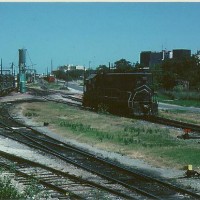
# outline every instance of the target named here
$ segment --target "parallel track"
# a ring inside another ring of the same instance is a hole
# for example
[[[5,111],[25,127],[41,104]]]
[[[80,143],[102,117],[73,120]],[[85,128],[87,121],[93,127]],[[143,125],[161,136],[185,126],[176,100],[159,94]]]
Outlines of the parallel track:
[[[165,199],[169,198],[178,199],[192,199],[200,198],[200,195],[193,193],[195,192],[188,191],[160,180],[155,179],[146,176],[137,172],[130,171],[125,167],[120,166],[112,162],[83,151],[83,150],[66,144],[44,135],[28,127],[24,129],[18,129],[21,131],[12,131],[8,136],[14,139],[20,138],[18,139],[33,147],[41,150],[51,154],[61,159],[78,167],[96,174],[97,175],[110,182],[120,185],[128,190],[129,190],[129,194],[135,196],[135,193],[145,196],[148,198],[159,199]],[[21,123],[18,127],[22,127]]]
[[[157,123],[170,126],[183,129],[189,129],[194,132],[200,133],[200,126],[198,125],[187,123],[175,120],[167,119],[168,118],[156,117],[152,117],[150,118],[144,118],[145,120],[155,123]]]
[[[109,189],[103,186],[96,184],[91,181],[84,180],[81,178],[68,173],[57,170],[42,164],[25,159],[11,154],[0,151],[0,166],[8,170],[12,169],[12,173],[16,173],[15,180],[25,183],[34,179],[36,183],[43,185],[43,191],[44,189],[48,192],[46,193],[52,197],[50,198],[67,199],[85,199],[89,198],[94,199],[95,195],[102,192],[106,196],[110,198],[121,198],[130,199],[130,196],[121,193],[115,190]],[[14,163],[14,167],[13,164],[11,164]]]
[[[189,129],[193,132],[200,133],[200,126],[198,125],[184,122],[170,119],[165,118],[156,116],[145,116],[143,117],[136,117],[136,119],[140,119],[154,123],[161,124],[177,128],[185,129]],[[75,96],[71,95],[62,95],[64,98],[69,99],[75,102],[71,105],[73,105],[81,107],[82,109],[84,108],[80,106],[81,101],[82,102],[80,98],[76,98]],[[59,102],[64,103],[66,102],[61,100],[61,101]],[[198,139],[200,139],[200,137],[195,137]],[[51,101],[57,101],[55,100],[51,99],[53,100]],[[78,103],[75,103],[76,102]],[[131,117],[132,119],[132,116]]]

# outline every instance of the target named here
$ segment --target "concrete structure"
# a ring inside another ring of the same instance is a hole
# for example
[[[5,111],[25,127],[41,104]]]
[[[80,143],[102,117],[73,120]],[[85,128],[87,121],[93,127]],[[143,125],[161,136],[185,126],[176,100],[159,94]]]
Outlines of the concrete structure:
[[[144,67],[150,67],[154,66],[158,64],[161,64],[163,60],[168,59],[171,57],[171,51],[168,51],[164,50],[160,52],[145,51],[141,52],[140,57],[140,64]]]
[[[189,58],[191,55],[191,50],[185,49],[174,49],[173,52],[173,59],[181,60],[185,58]]]
[[[200,59],[200,50],[197,50],[196,56],[197,54],[198,59]]]
[[[163,50],[162,52],[163,56],[163,59],[161,60],[171,59],[172,57],[172,51]]]
[[[142,66],[143,67],[149,67],[150,58],[151,52],[152,51],[144,51],[140,53],[140,63]]]
[[[68,64],[70,65],[64,65],[57,68],[60,70],[62,70],[66,72],[67,70],[71,71],[72,70],[83,70],[86,68],[84,66],[76,65],[72,65]]]
[[[28,50],[24,49],[19,49],[19,78],[18,76],[19,89],[21,93],[25,93],[26,91],[26,73],[25,75],[26,71],[26,51]]]
[[[158,64],[161,64],[163,59],[163,52],[151,52],[150,56],[149,67],[150,67],[154,66]]]
[[[163,50],[160,52],[144,51],[140,53],[140,64],[144,67],[150,67],[154,66],[158,64],[161,64],[163,60],[169,59],[173,59],[172,58],[181,60],[186,57],[190,57],[191,55],[191,50],[185,49],[175,49],[171,51]],[[200,52],[199,50],[199,54],[200,56]]]

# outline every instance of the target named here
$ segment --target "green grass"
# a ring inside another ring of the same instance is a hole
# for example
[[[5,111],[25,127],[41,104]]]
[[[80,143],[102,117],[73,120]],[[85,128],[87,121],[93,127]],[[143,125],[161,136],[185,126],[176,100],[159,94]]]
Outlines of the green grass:
[[[25,115],[27,117],[34,117],[38,116],[38,114],[34,112],[26,112]]]
[[[128,145],[132,147],[133,148],[138,148],[143,147],[147,148],[160,147],[169,147],[173,146],[173,147],[177,145],[177,141],[174,140],[174,138],[169,136],[169,132],[168,129],[163,130],[163,129],[150,128],[140,127],[137,128],[133,126],[128,126],[124,127],[124,130],[116,132],[103,131],[99,131],[99,130],[95,128],[91,128],[91,126],[89,125],[84,125],[80,123],[75,123],[68,121],[61,121],[59,125],[62,127],[65,127],[65,130],[70,130],[75,134],[83,134],[87,137],[91,137],[102,142],[114,142],[121,145]]]
[[[26,196],[24,196],[18,192],[17,188],[16,188],[12,185],[11,180],[9,177],[1,177],[0,180],[0,199],[24,199],[22,198]]]
[[[59,90],[61,86],[62,88],[63,84],[52,83],[48,83],[45,85],[49,88],[47,89],[52,89]]]
[[[196,113],[184,110],[159,110],[159,116],[162,117],[170,119],[172,119],[184,122],[195,124],[199,125],[200,123],[200,113],[196,112]]]
[[[85,125],[80,123],[75,123],[68,121],[61,121],[60,126],[65,128],[65,131],[69,130],[78,135],[81,134],[86,137],[92,138],[98,142],[98,141],[107,143],[108,142],[114,143],[118,145],[126,146],[126,148],[133,150],[142,151],[149,154],[151,157],[153,156],[157,157],[158,160],[161,159],[166,161],[169,160],[172,162],[178,163],[182,165],[186,165],[192,163],[194,167],[200,166],[200,160],[199,162],[200,152],[198,146],[191,144],[187,144],[187,141],[182,140],[178,140],[177,138],[171,136],[169,129],[139,127],[129,126],[124,127],[123,131],[116,132],[100,131],[97,129],[93,128],[89,125]]]
[[[171,91],[173,92],[158,93],[157,101],[172,104],[183,106],[189,107],[191,106],[196,107],[200,107],[200,97],[199,93],[195,92],[177,92]]]
[[[196,140],[185,140],[177,139],[177,136],[181,134],[178,130],[174,129],[170,130],[169,128],[153,124],[145,123],[138,120],[124,118],[107,114],[89,112],[65,105],[53,103],[37,103],[27,104],[27,109],[35,109],[34,111],[37,117],[33,116],[33,119],[40,123],[44,121],[49,122],[49,126],[59,131],[64,137],[75,139],[81,142],[85,142],[93,145],[124,154],[131,154],[135,155],[138,153],[143,156],[143,158],[150,162],[153,160],[159,165],[166,164],[168,167],[170,162],[172,166],[176,166],[180,167],[184,164],[191,164],[198,168],[200,165],[199,153],[200,147]]]
[[[59,90],[62,86],[63,88],[63,83],[59,83],[55,82],[49,83],[46,81],[45,82],[45,86],[49,89]],[[36,82],[37,83],[32,83],[26,84],[30,87],[40,87],[41,85],[40,84]]]
[[[18,188],[15,188],[17,187],[13,185],[12,180],[8,175],[5,176],[1,174],[4,172],[6,172],[6,170],[2,168],[0,168],[0,199],[4,200],[7,199],[14,200],[21,199],[19,200],[26,199],[35,199],[37,195],[37,198],[44,197],[44,198],[48,197],[48,195],[44,193],[43,195],[41,188],[38,187],[38,183],[36,179],[32,178],[30,180],[30,185],[26,186],[24,190],[19,192]],[[10,167],[10,172],[14,173],[15,169],[15,167],[16,166],[12,165]]]
[[[172,163],[178,163],[183,166],[185,166],[189,164],[191,164],[196,168],[200,166],[199,162],[200,154],[199,148],[198,146],[194,147],[190,146],[183,142],[181,146],[181,143],[174,148],[174,147],[162,149],[158,149],[159,151],[159,157],[163,159],[165,159],[166,164],[167,164],[167,160]],[[156,149],[150,153],[152,153],[156,155],[156,156],[158,155],[156,151]]]

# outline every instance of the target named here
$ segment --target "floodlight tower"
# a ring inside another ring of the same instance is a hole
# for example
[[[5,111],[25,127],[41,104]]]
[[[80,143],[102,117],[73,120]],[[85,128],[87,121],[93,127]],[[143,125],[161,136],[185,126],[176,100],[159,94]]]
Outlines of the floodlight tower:
[[[27,49],[19,49],[19,86],[18,86],[21,93],[25,93],[26,91],[26,53]]]

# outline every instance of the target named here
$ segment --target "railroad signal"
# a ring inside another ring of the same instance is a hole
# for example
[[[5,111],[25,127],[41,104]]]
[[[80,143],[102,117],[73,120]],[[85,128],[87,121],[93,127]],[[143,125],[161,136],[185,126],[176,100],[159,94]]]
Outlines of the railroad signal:
[[[183,139],[189,139],[189,134],[191,131],[191,129],[186,128],[185,130],[184,128],[184,132],[185,134],[183,135]]]
[[[185,134],[189,134],[187,133],[191,132],[191,129],[187,128],[185,129],[184,130]]]

